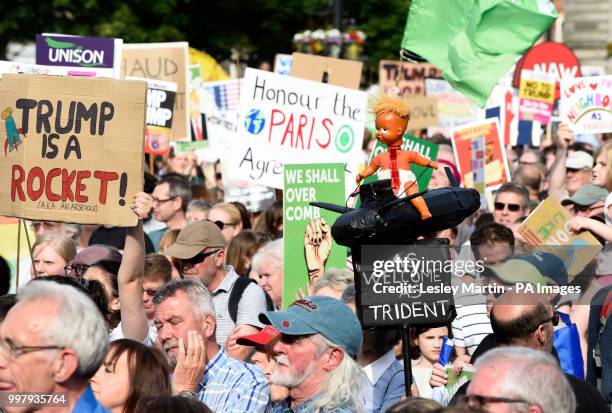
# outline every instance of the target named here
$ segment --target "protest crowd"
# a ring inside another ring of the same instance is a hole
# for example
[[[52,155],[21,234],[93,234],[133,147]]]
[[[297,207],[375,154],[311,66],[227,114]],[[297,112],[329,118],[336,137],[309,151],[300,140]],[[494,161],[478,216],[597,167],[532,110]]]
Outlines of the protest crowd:
[[[78,44],[80,52],[102,46],[101,38],[37,35],[37,64],[0,63],[0,138],[5,141],[0,166],[0,273],[0,412],[147,413],[151,412],[600,413],[612,412],[612,181],[612,115],[608,107],[612,81],[603,71],[562,78],[528,67],[530,50],[552,44],[545,36],[557,13],[540,8],[517,44],[500,46],[499,55],[515,57],[484,62],[497,76],[488,84],[462,72],[438,54],[419,49],[409,23],[402,46],[430,62],[381,61],[379,85],[360,85],[362,66],[335,66],[340,60],[306,54],[278,55],[293,64],[293,73],[270,67],[248,68],[240,78],[205,82],[200,64],[187,61],[187,43],[161,43],[151,47],[106,39],[116,52],[123,47],[123,62],[105,62],[90,75],[75,74],[49,57]],[[182,77],[149,79],[127,68],[160,56],[174,59]],[[402,254],[410,247],[443,258],[449,267],[417,270]],[[417,16],[445,0],[413,1],[410,12]],[[331,69],[314,70],[318,59],[328,59],[325,67],[346,69],[339,80]],[[551,52],[538,55],[545,67],[561,55]]]

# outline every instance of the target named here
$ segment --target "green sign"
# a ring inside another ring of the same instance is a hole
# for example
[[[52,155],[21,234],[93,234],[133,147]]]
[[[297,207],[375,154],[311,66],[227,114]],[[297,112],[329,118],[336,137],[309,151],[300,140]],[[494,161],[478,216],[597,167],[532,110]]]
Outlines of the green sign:
[[[425,156],[431,160],[437,160],[438,145],[415,137],[404,133],[402,147],[401,145],[402,150],[408,150],[418,152],[421,156]],[[431,168],[421,166],[411,163],[411,170],[417,178],[419,192],[426,190],[434,170]],[[387,146],[377,141],[372,151],[368,164],[373,158],[387,149]],[[362,181],[362,185],[365,183],[370,183],[379,179],[376,173]],[[360,198],[356,205],[360,206]],[[375,135],[376,131],[373,131],[373,135]]]
[[[310,202],[325,202],[340,205],[344,204],[345,185],[344,164],[285,164],[284,169],[283,211],[284,267],[283,308],[286,308],[300,296],[307,296],[309,284],[315,281],[314,277],[321,275],[324,269],[333,268],[346,268],[346,248],[336,245],[331,235],[331,227],[339,215],[333,212],[310,206]]]
[[[190,141],[186,142],[173,142],[175,154],[177,154],[199,149],[208,149],[209,145],[209,141]]]

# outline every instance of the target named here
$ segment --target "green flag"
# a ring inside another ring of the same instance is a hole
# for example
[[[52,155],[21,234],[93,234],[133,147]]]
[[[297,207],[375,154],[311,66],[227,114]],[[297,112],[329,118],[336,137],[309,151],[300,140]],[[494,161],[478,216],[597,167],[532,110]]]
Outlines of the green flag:
[[[402,42],[402,48],[421,56],[441,70],[444,77],[459,91],[479,106],[484,107],[487,99],[497,81],[516,61],[550,26],[557,17],[557,11],[549,0],[412,0]]]

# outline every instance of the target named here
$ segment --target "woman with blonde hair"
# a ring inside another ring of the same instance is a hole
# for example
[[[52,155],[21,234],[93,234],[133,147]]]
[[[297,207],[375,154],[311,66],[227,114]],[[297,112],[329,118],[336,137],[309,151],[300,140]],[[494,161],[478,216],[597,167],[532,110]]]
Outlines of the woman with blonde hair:
[[[242,221],[242,217],[239,209],[231,203],[218,203],[211,208],[208,213],[208,220],[212,221],[220,228],[224,235],[227,246],[233,238],[241,232],[243,228]]]
[[[581,340],[581,348],[583,356],[584,366],[587,366],[587,355],[588,351],[587,334],[591,300],[601,288],[612,283],[612,154],[612,141],[601,146],[595,155],[595,163],[593,170],[592,184],[606,189],[609,193],[605,200],[604,211],[605,223],[586,217],[573,217],[569,223],[569,229],[575,233],[587,230],[597,235],[606,241],[604,247],[597,256],[597,265],[595,271],[595,277],[577,303],[571,308],[571,318],[578,328]]]
[[[32,255],[33,259],[32,274],[33,278],[44,276],[57,275],[65,275],[64,267],[76,256],[77,251],[73,240],[65,235],[55,233],[51,233],[41,236],[35,243],[32,248]]]

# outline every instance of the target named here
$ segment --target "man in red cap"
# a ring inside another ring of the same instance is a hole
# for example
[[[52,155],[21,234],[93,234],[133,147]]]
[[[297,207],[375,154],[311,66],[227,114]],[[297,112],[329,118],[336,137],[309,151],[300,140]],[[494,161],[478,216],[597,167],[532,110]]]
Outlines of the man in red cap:
[[[240,345],[254,347],[254,351],[250,359],[253,364],[261,369],[268,380],[270,385],[270,399],[273,404],[279,403],[284,400],[289,396],[289,392],[288,388],[274,384],[270,380],[273,371],[276,366],[276,360],[272,348],[279,337],[280,333],[273,325],[267,325],[258,333],[239,337],[236,342]]]

